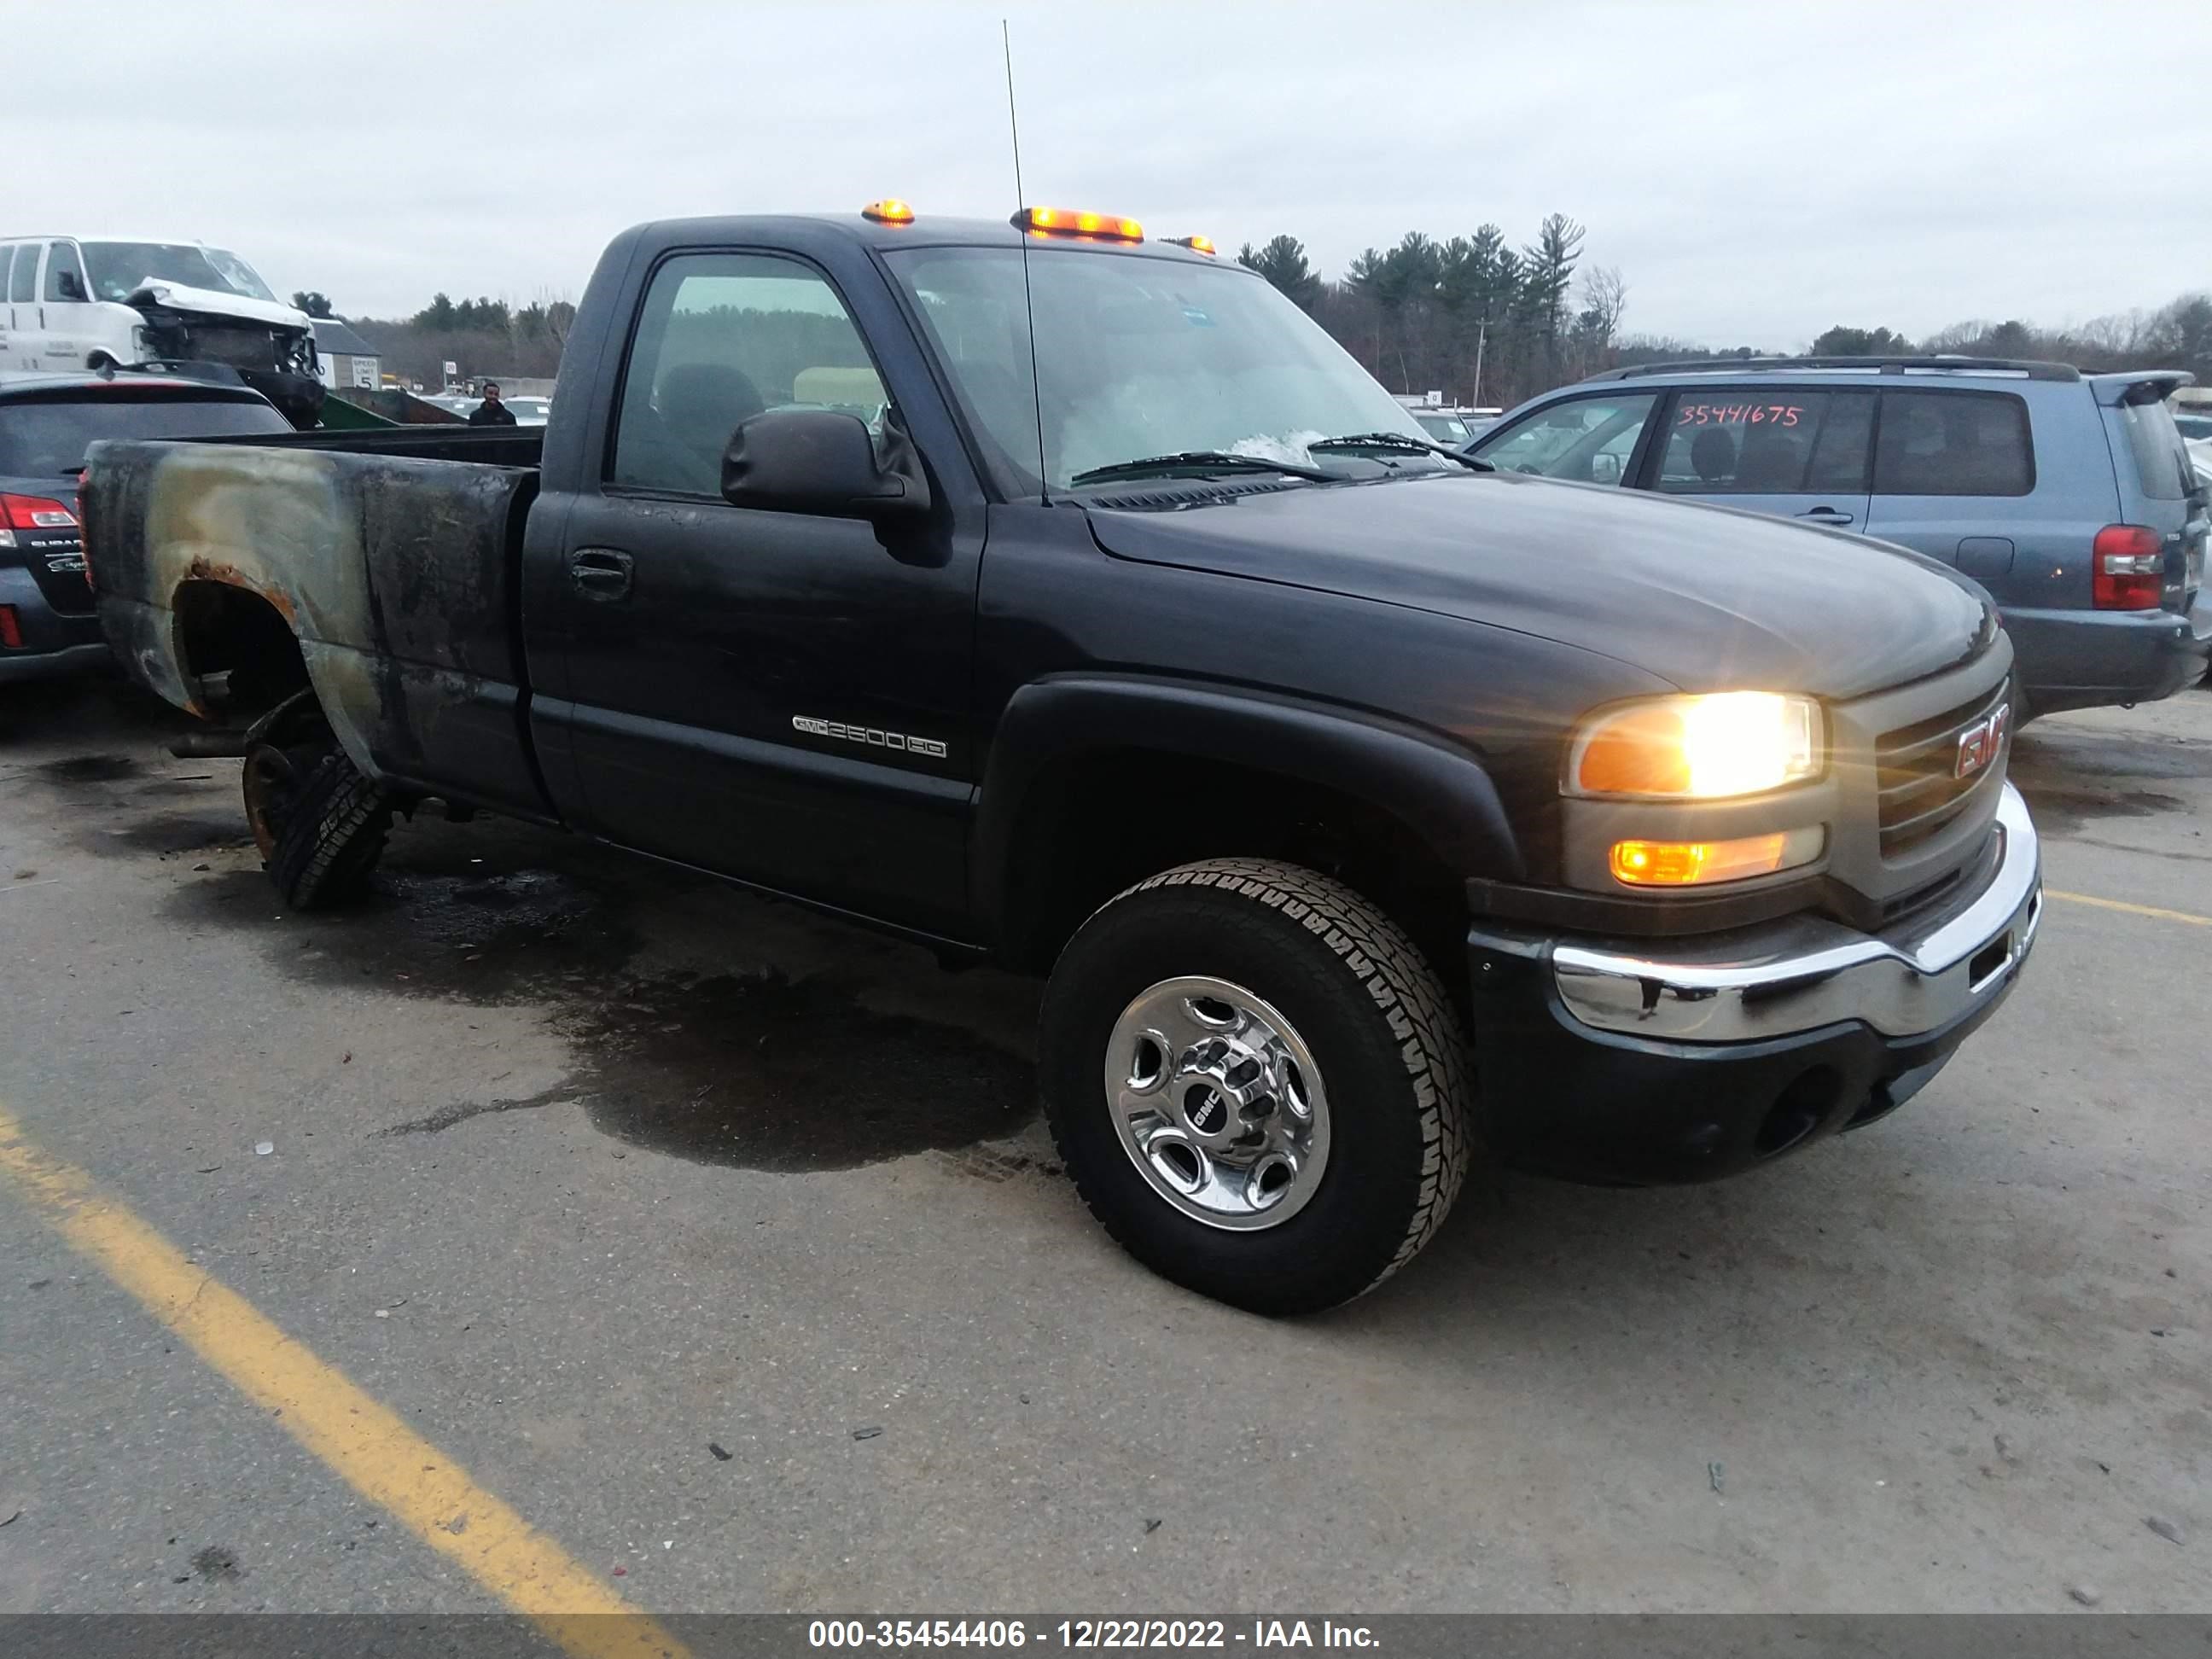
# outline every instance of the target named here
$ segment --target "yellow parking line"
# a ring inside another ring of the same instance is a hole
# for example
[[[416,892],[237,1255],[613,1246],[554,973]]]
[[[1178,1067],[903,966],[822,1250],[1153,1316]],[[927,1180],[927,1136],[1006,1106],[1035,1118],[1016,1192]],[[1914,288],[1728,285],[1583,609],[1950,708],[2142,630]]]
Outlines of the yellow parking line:
[[[2046,897],[2143,916],[2153,919],[2201,927],[2212,927],[2212,916],[2149,906],[2045,888]]]
[[[67,1240],[239,1390],[276,1416],[280,1425],[363,1497],[379,1504],[511,1610],[526,1617],[575,1659],[685,1659],[685,1648],[653,1620],[634,1610],[592,1572],[337,1370],[306,1348],[121,1204],[99,1195],[88,1175],[43,1152],[30,1142],[15,1116],[0,1105],[0,1170]]]

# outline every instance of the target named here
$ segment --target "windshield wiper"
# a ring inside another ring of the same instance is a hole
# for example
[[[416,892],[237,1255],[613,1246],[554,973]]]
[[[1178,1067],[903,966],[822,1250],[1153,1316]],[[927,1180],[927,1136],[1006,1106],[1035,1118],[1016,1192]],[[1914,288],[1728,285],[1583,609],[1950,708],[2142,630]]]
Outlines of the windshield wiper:
[[[1177,471],[1267,471],[1320,482],[1336,482],[1336,476],[1317,468],[1261,457],[1216,451],[1188,451],[1122,461],[1089,469],[1071,477],[1071,487]]]
[[[1477,471],[1496,471],[1496,465],[1443,445],[1396,432],[1377,431],[1328,438],[1309,442],[1304,447],[1310,452],[1384,448],[1425,451],[1453,460]]]

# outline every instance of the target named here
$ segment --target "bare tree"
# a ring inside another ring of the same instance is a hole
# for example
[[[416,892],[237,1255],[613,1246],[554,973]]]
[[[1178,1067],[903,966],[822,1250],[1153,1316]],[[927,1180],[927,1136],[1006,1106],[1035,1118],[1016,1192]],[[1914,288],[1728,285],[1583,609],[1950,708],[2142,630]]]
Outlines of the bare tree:
[[[1628,289],[1619,266],[1598,266],[1584,273],[1581,295],[1581,314],[1589,323],[1592,331],[1604,344],[1610,345],[1617,337],[1625,313]]]
[[[1618,266],[1600,266],[1585,270],[1580,285],[1572,336],[1577,371],[1584,375],[1613,366],[1621,321],[1625,313],[1627,286]]]
[[[541,308],[545,319],[545,328],[557,350],[564,349],[567,334],[574,317],[575,307],[574,301],[566,291],[541,287],[533,296],[533,304]]]

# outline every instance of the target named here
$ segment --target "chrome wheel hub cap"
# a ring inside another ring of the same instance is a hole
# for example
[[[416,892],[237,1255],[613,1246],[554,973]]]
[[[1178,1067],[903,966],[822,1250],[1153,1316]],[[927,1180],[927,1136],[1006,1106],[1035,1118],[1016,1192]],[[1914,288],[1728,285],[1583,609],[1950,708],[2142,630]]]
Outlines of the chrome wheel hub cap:
[[[1319,1071],[1304,1040],[1280,1012],[1250,992],[1230,981],[1200,975],[1160,981],[1134,998],[1116,1021],[1107,1048],[1104,1082],[1109,1105],[1124,1148],[1149,1184],[1177,1210],[1208,1225],[1245,1231],[1279,1224],[1306,1205],[1320,1181],[1328,1154],[1328,1109]]]

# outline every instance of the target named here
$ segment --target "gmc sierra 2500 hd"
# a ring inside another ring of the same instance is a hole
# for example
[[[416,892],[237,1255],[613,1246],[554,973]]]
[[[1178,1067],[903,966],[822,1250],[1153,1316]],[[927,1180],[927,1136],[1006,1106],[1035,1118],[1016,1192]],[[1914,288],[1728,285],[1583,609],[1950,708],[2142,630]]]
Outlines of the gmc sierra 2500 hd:
[[[1248,1309],[1291,1313],[1356,1297],[1411,1259],[1436,1231],[1477,1152],[1607,1182],[1725,1176],[1882,1115],[1927,1082],[2014,983],[2040,914],[2038,839],[2005,772],[2012,651],[1986,599],[1941,566],[1846,535],[1631,493],[1495,473],[1443,452],[1316,326],[1255,275],[1110,216],[1025,209],[1010,223],[931,220],[886,202],[850,216],[700,219],[639,226],[602,257],[568,345],[562,397],[544,429],[99,445],[82,493],[102,623],[131,673],[229,734],[252,830],[288,905],[335,903],[367,880],[393,814],[428,798],[558,826],[1048,975],[1038,1048],[1048,1118],[1081,1195],[1118,1241],[1162,1274]]]

